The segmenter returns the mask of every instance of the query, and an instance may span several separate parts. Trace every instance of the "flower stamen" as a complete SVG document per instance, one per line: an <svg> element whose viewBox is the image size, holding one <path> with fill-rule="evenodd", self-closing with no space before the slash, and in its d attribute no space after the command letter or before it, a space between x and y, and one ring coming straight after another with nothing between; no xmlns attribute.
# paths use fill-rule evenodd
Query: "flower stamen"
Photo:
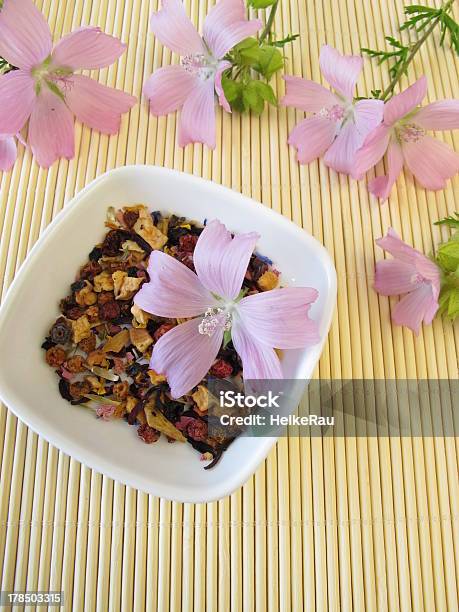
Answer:
<svg viewBox="0 0 459 612"><path fill-rule="evenodd" d="M181 64L184 69L191 74L197 76L204 81L215 76L217 66L217 62L210 56L200 53L192 54L184 56L181 60Z"/></svg>
<svg viewBox="0 0 459 612"><path fill-rule="evenodd" d="M414 123L407 123L398 129L398 135L401 140L408 143L415 143L419 141L424 137L426 133L424 129L420 126Z"/></svg>
<svg viewBox="0 0 459 612"><path fill-rule="evenodd" d="M222 329L225 331L229 331L232 326L232 316L230 312L218 307L208 308L198 328L199 333L202 335L207 335L211 338L218 329Z"/></svg>

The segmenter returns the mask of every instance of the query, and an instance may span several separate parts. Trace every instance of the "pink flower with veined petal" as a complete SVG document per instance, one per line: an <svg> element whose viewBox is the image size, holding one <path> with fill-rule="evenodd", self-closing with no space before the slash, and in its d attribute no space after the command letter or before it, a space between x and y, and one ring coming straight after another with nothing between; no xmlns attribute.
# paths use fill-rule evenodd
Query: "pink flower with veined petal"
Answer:
<svg viewBox="0 0 459 612"><path fill-rule="evenodd" d="M352 171L355 154L363 143L368 133L382 122L383 102L378 100L360 100L355 103L353 97L357 80L363 68L363 58L356 56L344 56L328 45L323 45L320 54L320 67L324 76L336 91L336 94L316 82L293 76L285 76L286 86L286 94L281 103L286 106L292 106L314 115L299 123L290 134L288 143L297 149L297 158L300 163L307 164L324 155L324 163L336 171L348 174Z"/></svg>
<svg viewBox="0 0 459 612"><path fill-rule="evenodd" d="M11 169L14 164L16 160L17 154L17 150L16 143L13 137L0 135L0 171L7 171Z"/></svg>
<svg viewBox="0 0 459 612"><path fill-rule="evenodd" d="M77 69L96 69L110 65L119 58L126 48L119 40L101 32L99 28L83 27L62 38L53 48L50 29L43 16L31 0L4 0L3 7L0 11L0 55L18 69L0 76L0 134L12 136L20 132L29 119L28 141L39 165L49 167L60 157L71 159L74 155L74 124L73 115L92 128L107 134L113 134L119 131L121 116L135 104L136 98L125 93L103 85L85 76L74 74Z"/></svg>
<svg viewBox="0 0 459 612"><path fill-rule="evenodd" d="M431 323L439 307L438 301L440 290L440 269L429 259L421 253L403 242L391 227L386 236L376 241L380 247L394 256L393 260L384 260L377 263L374 288L380 295L390 296L402 294L408 294L400 300L392 310L392 319L396 324L406 326L418 335L422 321L426 324Z"/></svg>
<svg viewBox="0 0 459 612"><path fill-rule="evenodd" d="M151 16L151 28L157 38L172 51L181 56L181 64L160 68L144 84L144 93L149 100L151 113L158 116L163 115L182 109L178 135L180 147L195 142L201 142L214 149L216 142L215 93L217 93L220 105L230 113L230 107L224 95L221 83L222 73L232 65L224 59L228 51L244 39L255 34L262 25L260 20L247 20L246 9L243 0L219 0L205 18L202 38L188 17L180 0L163 0L163 9Z"/></svg>
<svg viewBox="0 0 459 612"><path fill-rule="evenodd" d="M192 390L208 373L222 345L225 330L231 329L233 344L242 361L244 378L249 379L279 379L283 377L280 360L273 348L288 349L300 348L320 341L316 323L307 317L310 306L317 298L318 292L311 288L292 287L273 290L239 299L244 277L259 235L255 233L232 235L220 221L214 220L207 225L200 236L195 249L193 258L196 274L174 258L160 251L151 253L148 269L151 280L135 296L134 301L141 309L157 316L169 318L191 318L186 322L178 325L161 337L154 347L150 367L166 377L174 398L178 398Z"/></svg>
<svg viewBox="0 0 459 612"><path fill-rule="evenodd" d="M434 102L425 107L417 108L427 93L427 80L424 75L414 84L385 103L383 123L369 134L363 146L357 153L353 174L355 178L361 179L365 173L380 161L387 151L388 175L375 178L369 184L369 192L382 199L388 199L393 186L405 164L423 187L432 190L443 189L446 185L446 180L452 178L459 170L459 156L446 144L426 134L426 130L446 130L459 128L459 100L446 100Z"/></svg>

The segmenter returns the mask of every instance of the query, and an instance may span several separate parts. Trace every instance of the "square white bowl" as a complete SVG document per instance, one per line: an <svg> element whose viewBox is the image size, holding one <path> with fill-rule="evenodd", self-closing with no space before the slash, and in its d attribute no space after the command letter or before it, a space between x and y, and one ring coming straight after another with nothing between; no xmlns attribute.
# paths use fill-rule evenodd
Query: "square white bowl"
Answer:
<svg viewBox="0 0 459 612"><path fill-rule="evenodd" d="M152 166L131 166L113 170L95 180L74 198L48 227L32 250L16 277L0 310L0 397L9 408L31 428L60 449L90 467L128 485L171 500L185 502L207 502L229 495L247 480L267 455L277 438L238 438L228 449L213 470L205 471L197 453L187 444L167 444L163 437L154 445L141 444L133 429L122 422L106 423L94 417L92 412L69 404L59 395L56 374L45 362L41 344L58 313L59 300L66 295L78 269L87 259L87 255L103 236L107 208L142 203L154 210L178 214L202 222L206 219L218 218L234 232L257 231L262 235L256 251L273 259L286 285L312 286L320 292L310 314L320 324L321 344L303 350L285 351L282 360L286 378L304 380L304 389L320 357L331 321L336 299L336 272L327 251L314 238L282 216L254 201L219 185L184 173Z"/></svg>

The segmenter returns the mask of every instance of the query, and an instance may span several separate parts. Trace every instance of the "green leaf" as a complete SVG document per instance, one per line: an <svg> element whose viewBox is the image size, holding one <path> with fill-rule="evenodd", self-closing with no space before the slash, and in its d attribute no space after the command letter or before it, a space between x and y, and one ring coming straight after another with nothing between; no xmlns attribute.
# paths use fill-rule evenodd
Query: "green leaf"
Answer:
<svg viewBox="0 0 459 612"><path fill-rule="evenodd" d="M459 315L459 288L455 288L451 290L450 289L448 308L447 314L449 318L454 319Z"/></svg>
<svg viewBox="0 0 459 612"><path fill-rule="evenodd" d="M275 4L277 0L248 0L248 5L256 9L264 9Z"/></svg>
<svg viewBox="0 0 459 612"><path fill-rule="evenodd" d="M227 330L226 329L224 333L223 344L223 348L226 348L231 341L232 340L231 329Z"/></svg>
<svg viewBox="0 0 459 612"><path fill-rule="evenodd" d="M244 113L248 110L245 104L243 97L243 91L244 87L242 83L231 79L228 75L224 73L222 77L222 87L226 98L232 109L238 112Z"/></svg>
<svg viewBox="0 0 459 612"><path fill-rule="evenodd" d="M456 272L459 266L459 235L455 238L454 238L448 242L443 244L438 248L437 257L437 261L441 268L446 272Z"/></svg>
<svg viewBox="0 0 459 612"><path fill-rule="evenodd" d="M266 101L273 105L277 105L277 99L271 86L259 80L250 80L244 87L242 93L244 103L247 109L257 114L261 114L264 109Z"/></svg>
<svg viewBox="0 0 459 612"><path fill-rule="evenodd" d="M291 34L280 40L271 41L272 45L279 48L283 48L286 44L293 42L297 39L299 38L299 34Z"/></svg>
<svg viewBox="0 0 459 612"><path fill-rule="evenodd" d="M252 67L269 81L275 73L284 67L284 59L279 49L271 45L263 45L258 52L260 52L258 62Z"/></svg>
<svg viewBox="0 0 459 612"><path fill-rule="evenodd" d="M234 65L239 66L253 66L259 62L260 58L260 47L257 39L251 37L240 42L233 50Z"/></svg>
<svg viewBox="0 0 459 612"><path fill-rule="evenodd" d="M441 226L441 225L445 225L450 228L453 229L459 229L459 213L455 212L454 214L447 217L434 223L434 225Z"/></svg>

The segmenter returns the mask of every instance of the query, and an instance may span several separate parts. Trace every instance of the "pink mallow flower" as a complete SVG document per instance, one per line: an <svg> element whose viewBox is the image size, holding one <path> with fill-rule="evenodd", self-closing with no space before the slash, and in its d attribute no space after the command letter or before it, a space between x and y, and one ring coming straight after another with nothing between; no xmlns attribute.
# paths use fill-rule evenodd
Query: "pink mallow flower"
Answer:
<svg viewBox="0 0 459 612"><path fill-rule="evenodd" d="M377 177L369 182L369 192L382 199L387 199L405 164L422 186L431 190L443 189L446 185L446 180L454 176L459 170L459 156L446 144L426 134L426 130L447 130L459 128L459 100L444 100L435 102L424 107L417 108L427 93L427 79L423 75L417 82L385 103L383 123L369 134L363 146L357 153L353 174L359 180L368 170L374 166L387 154L387 175Z"/></svg>
<svg viewBox="0 0 459 612"><path fill-rule="evenodd" d="M307 164L324 155L324 163L336 171L348 174L352 171L355 154L363 143L368 133L381 123L383 112L383 101L365 99L354 102L354 91L359 76L363 68L363 58L356 56L344 56L328 45L323 45L320 54L320 68L325 78L335 90L336 94L316 82L293 76L283 76L286 83L286 94L281 103L285 106L293 106L313 115L303 120L294 128L289 137L288 143L297 149L297 158L300 163Z"/></svg>
<svg viewBox="0 0 459 612"><path fill-rule="evenodd" d="M221 83L223 72L232 65L224 59L229 50L244 39L255 34L263 24L260 20L247 20L246 9L243 0L219 0L205 18L202 38L188 17L181 0L163 0L162 9L151 16L151 28L156 37L173 52L181 56L181 64L160 68L145 82L144 93L149 100L151 113L156 116L165 115L182 108L178 132L179 146L185 146L190 143L199 142L214 148L216 144L215 92L223 109L230 111L230 107L224 95Z"/></svg>
<svg viewBox="0 0 459 612"><path fill-rule="evenodd" d="M71 159L74 155L74 124L73 115L90 127L107 134L113 134L119 131L121 115L129 110L136 102L136 98L124 92L104 86L86 76L74 74L77 69L96 69L108 66L117 60L125 50L125 46L118 39L101 32L99 28L82 27L61 39L53 48L50 29L44 17L31 0L5 0L0 11L0 56L19 69L0 76L0 134L12 136L20 132L30 118L28 132L28 141L39 165L49 167L60 157ZM11 144L9 163L12 157Z"/></svg>
<svg viewBox="0 0 459 612"><path fill-rule="evenodd" d="M0 171L7 171L11 169L15 162L17 157L17 149L15 140L13 136L8 136L0 135Z"/></svg>
<svg viewBox="0 0 459 612"><path fill-rule="evenodd" d="M233 344L242 361L245 379L279 379L283 377L281 364L274 348L285 349L300 348L320 341L316 323L308 317L309 306L317 299L318 293L314 288L288 287L240 298L242 284L259 235L254 233L232 235L220 221L212 220L205 228L199 238L193 256L196 273L172 257L160 251L151 253L148 269L151 281L144 285L134 298L135 303L146 312L165 318L191 318L186 322L178 325L161 337L154 347L150 366L157 372L166 376L174 398L178 398L189 392L206 376L222 346L225 330L231 330Z"/></svg>
<svg viewBox="0 0 459 612"><path fill-rule="evenodd" d="M398 325L405 325L418 335L422 321L426 324L431 323L439 307L438 301L440 290L440 269L429 259L421 253L402 241L391 227L386 236L376 241L381 248L393 255L394 259L381 261L376 264L375 282L374 287L376 291L382 295L389 296L407 293L395 306L392 310L392 319Z"/></svg>

